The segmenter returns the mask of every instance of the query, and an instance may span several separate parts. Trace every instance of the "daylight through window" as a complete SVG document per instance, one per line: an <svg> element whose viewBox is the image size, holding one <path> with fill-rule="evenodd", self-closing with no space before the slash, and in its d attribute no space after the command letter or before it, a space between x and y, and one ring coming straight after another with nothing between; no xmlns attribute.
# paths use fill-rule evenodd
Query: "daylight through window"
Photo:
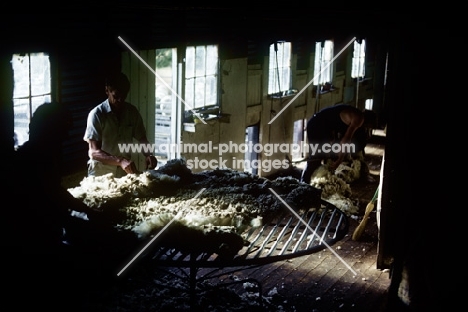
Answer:
<svg viewBox="0 0 468 312"><path fill-rule="evenodd" d="M326 83L331 83L332 81L333 66L332 62L333 56L333 41L327 40L323 42L316 42L315 51L314 75L313 84L316 85L322 85Z"/></svg>
<svg viewBox="0 0 468 312"><path fill-rule="evenodd" d="M38 106L46 102L51 102L51 76L49 55L42 53L28 53L26 54L14 54L11 61L13 70L14 80L13 98L15 147L19 146L29 139L29 122L32 115Z"/></svg>
<svg viewBox="0 0 468 312"><path fill-rule="evenodd" d="M269 73L268 90L268 94L272 94L291 89L291 42L277 42L270 45L269 56Z"/></svg>
<svg viewBox="0 0 468 312"><path fill-rule="evenodd" d="M185 63L185 98L186 106L185 110L189 110L195 108L200 108L205 106L216 105L218 104L218 68L219 64L218 57L218 49L217 45L208 45L204 46L189 46L186 48Z"/></svg>
<svg viewBox="0 0 468 312"><path fill-rule="evenodd" d="M363 77L365 76L365 40L363 39L360 44L356 39L354 42L354 49L352 61L352 69L351 76L352 78Z"/></svg>

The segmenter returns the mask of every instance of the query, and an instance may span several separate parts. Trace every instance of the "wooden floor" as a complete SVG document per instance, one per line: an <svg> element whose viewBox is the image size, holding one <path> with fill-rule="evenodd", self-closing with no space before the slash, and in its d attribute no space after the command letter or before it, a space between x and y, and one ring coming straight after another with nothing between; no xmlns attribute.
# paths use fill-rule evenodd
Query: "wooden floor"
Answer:
<svg viewBox="0 0 468 312"><path fill-rule="evenodd" d="M272 291L277 292L280 297L287 302L287 306L294 307L296 311L345 311L349 310L356 311L384 311L382 306L385 302L387 289L390 283L389 272L376 269L377 243L377 226L374 212L367 225L367 229L359 241L354 241L350 238L359 220L350 220L351 225L349 234L341 241L331 247L336 253L326 249L315 254L236 273L236 278L254 278L260 282L265 295Z"/></svg>
<svg viewBox="0 0 468 312"><path fill-rule="evenodd" d="M237 279L251 278L257 280L262 286L263 295L267 295L272 292L279 298L290 311L384 311L387 291L390 284L390 278L388 270L379 270L376 265L378 240L378 228L375 208L371 214L364 232L358 241L352 240L352 233L363 217L366 205L372 198L379 183L380 166L383 153L383 145L378 140L376 144L369 144L366 149L366 161L369 167L371 175L370 181L366 179L351 184L354 198L359 200L360 214L356 217L349 217L350 226L348 235L343 239L331 247L333 251L326 249L314 254L239 272L235 274ZM238 292L244 291L239 287ZM233 278L228 276L227 280Z"/></svg>

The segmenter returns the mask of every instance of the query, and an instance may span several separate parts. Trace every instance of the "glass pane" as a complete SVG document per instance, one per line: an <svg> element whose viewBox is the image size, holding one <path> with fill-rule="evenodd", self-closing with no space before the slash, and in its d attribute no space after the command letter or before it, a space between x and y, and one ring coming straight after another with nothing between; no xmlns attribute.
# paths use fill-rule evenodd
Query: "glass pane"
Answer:
<svg viewBox="0 0 468 312"><path fill-rule="evenodd" d="M353 58L358 58L360 54L360 44L355 40L353 44Z"/></svg>
<svg viewBox="0 0 468 312"><path fill-rule="evenodd" d="M41 95L45 94L50 93L50 69L49 56L43 53L35 53L31 55L31 96L37 95Z"/></svg>
<svg viewBox="0 0 468 312"><path fill-rule="evenodd" d="M191 47L187 47L186 51L185 64L185 74L186 78L193 78L195 75L195 49L192 45Z"/></svg>
<svg viewBox="0 0 468 312"><path fill-rule="evenodd" d="M204 105L215 105L217 102L217 77L215 76L207 76L206 79L206 104Z"/></svg>
<svg viewBox="0 0 468 312"><path fill-rule="evenodd" d="M358 76L358 62L357 60L359 52L359 43L355 40L353 43L353 55L351 73L351 77L354 78Z"/></svg>
<svg viewBox="0 0 468 312"><path fill-rule="evenodd" d="M14 84L13 97L16 98L25 97L29 97L29 59L28 55L24 55L14 54L11 61L14 75Z"/></svg>
<svg viewBox="0 0 468 312"><path fill-rule="evenodd" d="M322 83L331 82L332 80L332 75L333 63L332 65L331 61L333 58L333 41L329 40L325 41L324 49L324 53L323 57L324 61L324 65L326 68L324 72Z"/></svg>
<svg viewBox="0 0 468 312"><path fill-rule="evenodd" d="M271 94L279 92L278 85L277 73L276 68L269 70L269 89L268 93Z"/></svg>
<svg viewBox="0 0 468 312"><path fill-rule="evenodd" d="M290 73L289 68L283 68L280 70L281 78L281 91L289 90L290 86Z"/></svg>
<svg viewBox="0 0 468 312"><path fill-rule="evenodd" d="M268 86L268 94L270 94L278 92L277 87L275 71L276 72L276 63L274 45L275 44L271 44L269 50L269 65Z"/></svg>
<svg viewBox="0 0 468 312"><path fill-rule="evenodd" d="M196 74L195 72L196 77L203 76L205 75L206 59L206 51L204 46L197 46L196 49L196 59L195 63L196 69Z"/></svg>
<svg viewBox="0 0 468 312"><path fill-rule="evenodd" d="M205 77L198 77L196 78L195 89L195 107L203 107L205 104L205 86L206 84Z"/></svg>
<svg viewBox="0 0 468 312"><path fill-rule="evenodd" d="M316 42L315 49L314 71L314 76L313 83L314 85L318 85L320 83L320 79L321 73L320 75L321 67L321 57L322 53L321 42Z"/></svg>
<svg viewBox="0 0 468 312"><path fill-rule="evenodd" d="M194 100L193 102L194 96L194 79L187 79L185 85L185 99L186 105L185 110L189 110L194 108Z"/></svg>
<svg viewBox="0 0 468 312"><path fill-rule="evenodd" d="M29 127L29 122L30 118L29 109L29 99L16 99L18 100L13 100L14 118L15 147L21 145L29 139L29 133L28 135Z"/></svg>
<svg viewBox="0 0 468 312"><path fill-rule="evenodd" d="M156 74L157 74L155 83L156 85L156 98L157 110L161 107L157 107L162 103L171 104L172 98L172 92L170 87L172 86L172 49L156 49Z"/></svg>
<svg viewBox="0 0 468 312"><path fill-rule="evenodd" d="M290 67L291 51L291 44L290 42L287 42L283 43L283 66L286 67Z"/></svg>
<svg viewBox="0 0 468 312"><path fill-rule="evenodd" d="M360 66L360 70L359 75L362 77L366 76L365 75L365 68L364 64L365 60L365 40L362 40L362 42L360 46L360 56L359 60Z"/></svg>
<svg viewBox="0 0 468 312"><path fill-rule="evenodd" d="M283 49L284 47L283 43L277 43L278 51L274 53L275 61L275 66L277 66L281 67L283 63L283 57L284 53Z"/></svg>
<svg viewBox="0 0 468 312"><path fill-rule="evenodd" d="M283 67L289 67L290 63L290 53L289 48L290 50L290 44L286 42L282 42L277 44L278 46L278 63L277 63L280 68ZM275 62L276 64L276 59Z"/></svg>
<svg viewBox="0 0 468 312"><path fill-rule="evenodd" d="M208 47L207 45L207 58L206 75L216 75L218 71L218 53L217 46L213 45L209 45Z"/></svg>
<svg viewBox="0 0 468 312"><path fill-rule="evenodd" d="M326 40L324 46L324 50L323 59L326 61L331 61L331 60L333 57L333 42L330 40Z"/></svg>
<svg viewBox="0 0 468 312"><path fill-rule="evenodd" d="M270 45L269 54L269 66L270 70L274 68L276 68L276 62L275 55L274 44L272 44Z"/></svg>
<svg viewBox="0 0 468 312"><path fill-rule="evenodd" d="M29 123L30 116L29 109L29 100L27 99L17 99L19 100L14 100L14 110L15 124L16 122L17 121L25 121Z"/></svg>

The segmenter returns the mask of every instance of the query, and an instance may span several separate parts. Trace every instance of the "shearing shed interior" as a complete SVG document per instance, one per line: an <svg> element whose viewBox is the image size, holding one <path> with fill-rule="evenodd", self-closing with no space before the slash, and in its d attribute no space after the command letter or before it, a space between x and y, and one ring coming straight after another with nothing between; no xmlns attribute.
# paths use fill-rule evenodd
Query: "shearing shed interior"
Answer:
<svg viewBox="0 0 468 312"><path fill-rule="evenodd" d="M5 197L16 196L4 208L2 249L12 251L6 268L8 288L5 299L16 298L13 304L28 307L59 308L68 311L425 311L444 303L448 292L439 269L439 255L430 253L431 240L428 213L411 199L415 192L407 157L414 148L407 142L417 136L410 131L413 115L424 98L418 81L425 80L419 54L424 47L427 25L422 19L414 20L414 12L390 9L354 10L294 6L260 7L160 5L145 1L116 1L111 4L89 3L57 7L56 14L22 13L6 9L2 11L1 82L2 151L7 155ZM106 99L105 82L109 73L124 72L131 85L125 101L135 105L142 117L149 145L145 145L158 162L156 169L146 167L144 150L131 150L131 158L139 172L117 177L112 174L88 177L88 143L83 140L89 112ZM360 153L349 153L336 170L329 170L325 162L314 172L310 183L300 181L308 159L306 122L320 110L343 104L376 113L376 125L366 132L365 146ZM61 131L62 121L48 122L49 140L64 138L53 145L40 145L26 158L18 155L24 145L33 139L32 117L39 106L54 102L67 111L70 118L67 131ZM60 204L66 212L61 251L54 255L54 263L42 257L39 232L59 219L51 207L57 198L69 198L73 204ZM89 209L88 213L79 212L78 206Z"/></svg>

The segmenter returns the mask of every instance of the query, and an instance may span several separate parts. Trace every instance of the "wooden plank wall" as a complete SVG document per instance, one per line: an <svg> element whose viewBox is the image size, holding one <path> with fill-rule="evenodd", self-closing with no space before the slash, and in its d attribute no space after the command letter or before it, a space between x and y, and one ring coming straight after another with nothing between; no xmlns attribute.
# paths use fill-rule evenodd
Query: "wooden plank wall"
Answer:
<svg viewBox="0 0 468 312"><path fill-rule="evenodd" d="M147 132L147 137L150 143L155 143L155 102L155 81L156 77L154 73L156 58L156 51L152 49L150 50L135 51L140 56L138 57L131 51L122 53L122 70L129 78L131 84L131 88L127 100L138 108L142 116ZM144 171L146 168L144 156L141 153L132 155L132 158L140 171ZM151 71L148 66L152 69Z"/></svg>

